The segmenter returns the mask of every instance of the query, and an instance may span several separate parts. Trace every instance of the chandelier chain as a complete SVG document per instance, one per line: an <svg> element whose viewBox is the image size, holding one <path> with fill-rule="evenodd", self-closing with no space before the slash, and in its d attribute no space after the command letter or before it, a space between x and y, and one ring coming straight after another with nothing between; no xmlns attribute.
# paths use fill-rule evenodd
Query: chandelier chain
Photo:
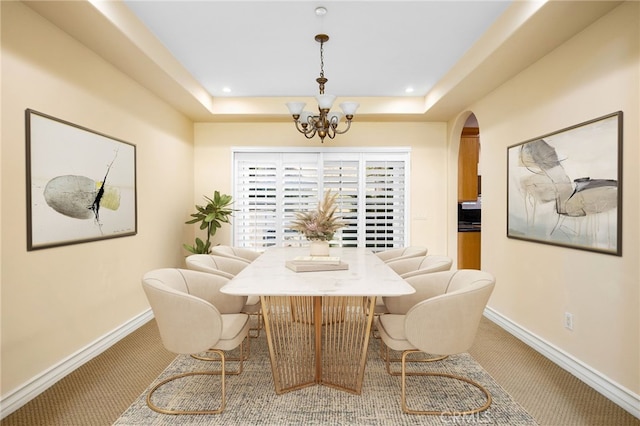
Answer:
<svg viewBox="0 0 640 426"><path fill-rule="evenodd" d="M324 43L322 40L320 43L320 63L321 67L320 72L320 77L323 78L324 78L324 57L323 53L324 51L323 47Z"/></svg>

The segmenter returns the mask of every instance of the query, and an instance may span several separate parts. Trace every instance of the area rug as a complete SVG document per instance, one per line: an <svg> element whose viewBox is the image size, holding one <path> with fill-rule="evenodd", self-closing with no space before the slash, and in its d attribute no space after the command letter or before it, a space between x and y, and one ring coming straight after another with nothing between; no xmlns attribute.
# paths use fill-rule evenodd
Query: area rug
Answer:
<svg viewBox="0 0 640 426"><path fill-rule="evenodd" d="M433 416L403 414L400 404L401 377L389 375L379 354L380 340L370 339L368 357L361 395L356 395L325 386L312 386L280 395L275 394L265 334L261 333L260 337L251 339L251 353L241 375L227 377L226 407L223 413L215 415L167 415L154 412L146 404L146 394L153 384L128 408L114 424L118 426L159 425L337 425L365 425L369 426L398 425L453 425L470 424L515 426L520 425L537 425L535 421L468 353L452 356L442 361L421 364L418 368L466 376L480 383L488 389L494 400L487 411L471 415ZM407 402L454 413L483 402L483 395L476 389L447 379L415 377L408 384L408 393L413 396ZM220 398L218 376L197 376L178 380L162 387L154 396L154 402L160 406L171 405L190 409L215 408ZM168 376L187 371L213 370L217 365L180 354L157 379L155 383ZM235 363L228 363L228 367L235 367Z"/></svg>

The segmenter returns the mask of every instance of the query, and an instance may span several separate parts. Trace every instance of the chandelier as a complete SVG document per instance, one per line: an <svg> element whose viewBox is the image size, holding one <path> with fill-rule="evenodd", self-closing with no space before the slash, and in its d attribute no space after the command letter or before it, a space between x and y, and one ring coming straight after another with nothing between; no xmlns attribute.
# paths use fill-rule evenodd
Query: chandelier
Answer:
<svg viewBox="0 0 640 426"><path fill-rule="evenodd" d="M288 102L286 104L294 120L297 129L300 133L304 134L307 139L312 139L316 134L320 137L322 144L327 136L332 139L338 134L346 133L350 128L351 122L357 109L360 105L355 102L344 102L339 105L343 112L330 111L336 96L324 93L325 84L328 80L324 75L324 62L323 51L324 43L329 40L329 36L325 34L319 34L315 36L315 40L320 43L320 76L316 80L319 86L319 93L316 97L318 105L318 114L314 114L309 111L303 111L306 103L302 102ZM342 129L337 129L344 116L346 123L346 127Z"/></svg>

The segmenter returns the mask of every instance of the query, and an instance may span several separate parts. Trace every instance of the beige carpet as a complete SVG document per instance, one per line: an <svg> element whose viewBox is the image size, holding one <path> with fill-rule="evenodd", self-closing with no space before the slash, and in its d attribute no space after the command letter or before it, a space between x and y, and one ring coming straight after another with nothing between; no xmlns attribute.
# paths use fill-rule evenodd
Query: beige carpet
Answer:
<svg viewBox="0 0 640 426"><path fill-rule="evenodd" d="M384 363L379 356L379 340L371 338L362 395L355 395L325 386L313 386L280 395L275 394L265 333L257 339L251 339L251 356L241 376L227 376L227 407L220 415L169 415L159 414L146 407L146 392L113 424L119 426L158 425L401 425L432 425L473 423L512 426L537 424L531 416L503 390L469 354L462 354L450 357L443 361L419 365L424 369L469 377L485 386L492 393L493 403L489 409L476 415L456 415L451 417L406 415L402 411L400 405L400 378L386 374ZM484 396L474 388L448 379L415 377L409 380L409 404L455 413L484 403ZM203 378L186 378L157 392L153 399L156 404L176 408L199 409L214 408L220 397L218 377L207 376ZM177 358L158 379L188 371L217 369L217 363L196 360L186 355Z"/></svg>

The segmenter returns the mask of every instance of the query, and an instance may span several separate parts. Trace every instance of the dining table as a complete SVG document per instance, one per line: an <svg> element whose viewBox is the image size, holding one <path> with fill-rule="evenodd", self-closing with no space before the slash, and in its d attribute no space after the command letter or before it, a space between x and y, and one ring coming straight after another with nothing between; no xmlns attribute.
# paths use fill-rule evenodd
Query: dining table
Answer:
<svg viewBox="0 0 640 426"><path fill-rule="evenodd" d="M377 297L395 297L414 293L415 289L404 280L369 249L350 247L332 247L326 262L317 258L309 259L309 247L273 247L268 249L221 288L222 293L236 295L259 296L269 351L275 391L279 394L318 384L357 394L361 393L369 342Z"/></svg>

